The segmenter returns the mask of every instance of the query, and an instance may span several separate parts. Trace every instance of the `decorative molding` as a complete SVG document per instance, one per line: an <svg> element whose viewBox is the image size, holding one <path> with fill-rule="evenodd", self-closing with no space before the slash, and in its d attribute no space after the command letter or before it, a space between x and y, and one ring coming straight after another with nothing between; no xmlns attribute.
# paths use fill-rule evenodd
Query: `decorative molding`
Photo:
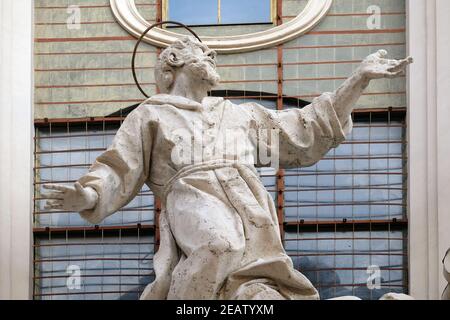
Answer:
<svg viewBox="0 0 450 320"><path fill-rule="evenodd" d="M450 37L448 31L450 27L450 0L407 0L408 55L414 56L415 63L411 65L408 78L408 194L409 238L409 278L410 294L418 299L439 299L447 284L442 272L442 259L450 244L450 215L448 209L450 205L450 167L449 163L450 153L450 90Z"/></svg>
<svg viewBox="0 0 450 320"><path fill-rule="evenodd" d="M31 299L32 283L32 194L33 134L32 126L33 110L33 12L34 2L27 0L1 0L0 4L1 22L3 31L0 35L0 106L0 227L0 300L17 299Z"/></svg>
<svg viewBox="0 0 450 320"><path fill-rule="evenodd" d="M202 40L211 48L220 53L233 53L253 51L278 45L296 38L306 33L315 27L327 14L332 4L333 0L309 0L304 10L295 18L283 24L264 31L239 35L215 37L207 36L202 37ZM113 12L119 24L135 37L139 37L150 25L140 14L135 4L135 0L110 0L110 4ZM155 28L149 32L143 40L148 43L160 47L166 47L184 35L160 28Z"/></svg>

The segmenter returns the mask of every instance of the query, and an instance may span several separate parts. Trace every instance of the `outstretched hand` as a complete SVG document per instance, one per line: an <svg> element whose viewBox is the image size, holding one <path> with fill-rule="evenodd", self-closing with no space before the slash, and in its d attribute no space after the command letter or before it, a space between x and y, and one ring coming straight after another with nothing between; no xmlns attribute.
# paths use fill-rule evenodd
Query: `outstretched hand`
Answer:
<svg viewBox="0 0 450 320"><path fill-rule="evenodd" d="M98 199L98 195L96 191L90 187L84 188L78 181L72 186L67 186L55 184L44 184L44 188L51 191L43 195L42 197L47 200L45 206L45 210L63 210L80 212L86 210L94 208Z"/></svg>
<svg viewBox="0 0 450 320"><path fill-rule="evenodd" d="M387 54L388 54L386 50L380 50L375 53L370 55L364 60L359 68L359 70L365 78L369 80L385 78L394 78L399 77L405 75L405 71L407 66L413 62L413 58L409 57L405 59L400 60L386 59Z"/></svg>

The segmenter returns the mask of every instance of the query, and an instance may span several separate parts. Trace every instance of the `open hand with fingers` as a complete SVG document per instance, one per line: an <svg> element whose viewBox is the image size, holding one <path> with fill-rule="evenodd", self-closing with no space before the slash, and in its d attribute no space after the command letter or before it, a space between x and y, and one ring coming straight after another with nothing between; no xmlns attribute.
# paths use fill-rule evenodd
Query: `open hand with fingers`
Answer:
<svg viewBox="0 0 450 320"><path fill-rule="evenodd" d="M94 208L98 199L98 193L92 188L88 187L84 188L78 181L72 186L67 186L55 184L45 184L43 187L48 190L51 190L47 193L43 194L43 199L47 199L45 209L49 210L63 210L79 212Z"/></svg>
<svg viewBox="0 0 450 320"><path fill-rule="evenodd" d="M413 58L409 57L405 59L400 60L388 59L385 58L388 54L386 50L380 50L375 53L368 56L362 63L358 70L367 80L379 79L384 78L394 78L399 77L405 75L405 70L407 66L413 62Z"/></svg>

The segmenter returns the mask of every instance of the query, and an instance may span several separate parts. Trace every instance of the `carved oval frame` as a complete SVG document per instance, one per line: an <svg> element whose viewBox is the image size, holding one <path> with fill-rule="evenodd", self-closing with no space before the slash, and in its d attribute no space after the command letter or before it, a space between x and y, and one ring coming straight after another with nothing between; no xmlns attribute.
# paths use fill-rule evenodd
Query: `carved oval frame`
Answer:
<svg viewBox="0 0 450 320"><path fill-rule="evenodd" d="M333 0L309 0L304 10L297 16L288 22L264 31L239 35L215 37L207 36L202 37L203 42L213 49L220 53L233 53L253 51L278 45L296 38L306 33L312 29L323 19L330 9ZM110 0L110 4L113 12L119 24L135 37L139 37L150 25L139 13L135 4L135 0ZM168 46L183 35L160 28L155 28L148 33L142 40L148 43L160 47L166 47Z"/></svg>

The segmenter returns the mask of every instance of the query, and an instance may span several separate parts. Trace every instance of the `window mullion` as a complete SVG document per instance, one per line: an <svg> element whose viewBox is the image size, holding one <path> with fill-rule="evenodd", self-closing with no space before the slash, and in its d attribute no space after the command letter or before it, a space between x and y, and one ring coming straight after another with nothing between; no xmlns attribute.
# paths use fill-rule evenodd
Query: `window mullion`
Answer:
<svg viewBox="0 0 450 320"><path fill-rule="evenodd" d="M221 24L221 0L217 0L218 2L218 24Z"/></svg>

